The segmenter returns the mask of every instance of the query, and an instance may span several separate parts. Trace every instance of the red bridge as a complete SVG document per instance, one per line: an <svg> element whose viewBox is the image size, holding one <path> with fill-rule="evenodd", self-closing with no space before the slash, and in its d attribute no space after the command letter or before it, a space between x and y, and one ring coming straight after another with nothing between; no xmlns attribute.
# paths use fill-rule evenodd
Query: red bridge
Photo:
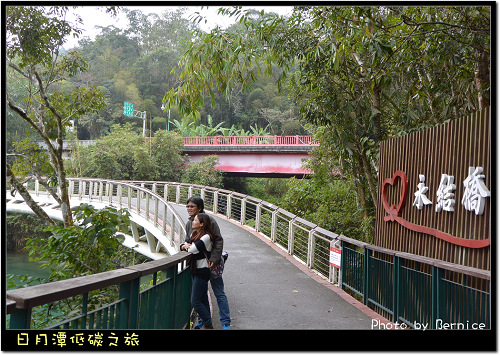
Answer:
<svg viewBox="0 0 500 355"><path fill-rule="evenodd" d="M219 155L219 163L216 167L230 176L265 177L302 177L313 173L311 171L302 169L303 160L309 159L308 153L317 143L313 142L310 136L208 136L203 137L183 137L184 147L183 152L188 155L193 162L201 161L203 156L214 155ZM71 153L70 143L63 141L63 156L68 159ZM80 140L79 145L91 145L96 141L86 140ZM45 142L38 142L41 149L47 150Z"/></svg>
<svg viewBox="0 0 500 355"><path fill-rule="evenodd" d="M209 136L207 137L183 137L184 145L184 151L193 162L201 161L204 156L215 155L219 156L219 163L216 167L230 176L271 177L289 177L293 176L300 177L311 174L312 171L302 169L303 160L309 159L308 152L319 143L312 142L311 136Z"/></svg>

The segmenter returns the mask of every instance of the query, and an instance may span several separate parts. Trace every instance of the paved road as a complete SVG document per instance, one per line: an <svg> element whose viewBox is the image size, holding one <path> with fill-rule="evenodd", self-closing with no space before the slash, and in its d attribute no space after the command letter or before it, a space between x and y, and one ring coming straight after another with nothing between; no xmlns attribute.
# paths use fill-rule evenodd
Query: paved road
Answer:
<svg viewBox="0 0 500 355"><path fill-rule="evenodd" d="M242 329L370 329L372 318L361 310L355 307L336 293L309 276L286 258L248 230L215 215L224 239L224 250L228 252L229 256L224 272L225 289L231 313L231 326L233 330ZM214 328L221 329L216 300L211 291L213 310ZM188 216L184 206L178 206L178 212L185 221Z"/></svg>

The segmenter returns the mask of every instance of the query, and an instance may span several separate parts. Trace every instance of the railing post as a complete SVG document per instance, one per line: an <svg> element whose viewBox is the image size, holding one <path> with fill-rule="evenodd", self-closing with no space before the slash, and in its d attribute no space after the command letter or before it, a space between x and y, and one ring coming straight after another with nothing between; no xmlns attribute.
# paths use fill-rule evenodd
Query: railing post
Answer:
<svg viewBox="0 0 500 355"><path fill-rule="evenodd" d="M314 260L315 241L314 234L314 229L311 229L308 234L308 247L307 262L307 266L310 268L312 268Z"/></svg>
<svg viewBox="0 0 500 355"><path fill-rule="evenodd" d="M228 195L227 196L227 200L226 213L226 217L229 219L231 219L231 210L232 198L230 194Z"/></svg>
<svg viewBox="0 0 500 355"><path fill-rule="evenodd" d="M15 312L11 314L10 321L10 325L9 329L30 329L31 313L31 309L16 309L16 311Z"/></svg>
<svg viewBox="0 0 500 355"><path fill-rule="evenodd" d="M241 209L240 222L243 226L245 224L246 220L246 203L247 197L244 197L241 201Z"/></svg>
<svg viewBox="0 0 500 355"><path fill-rule="evenodd" d="M274 244L276 242L277 228L277 217L278 209L277 209L272 212L271 232L271 240Z"/></svg>
<svg viewBox="0 0 500 355"><path fill-rule="evenodd" d="M399 321L399 306L400 286L400 270L401 260L398 256L394 255L393 258L393 323L395 323Z"/></svg>
<svg viewBox="0 0 500 355"><path fill-rule="evenodd" d="M261 208L262 202L258 202L260 203L256 205L256 214L255 225L255 229L258 233L260 230L261 212L262 210Z"/></svg>
<svg viewBox="0 0 500 355"><path fill-rule="evenodd" d="M294 226L293 221L294 223L295 218L292 218L289 222L288 241L288 251L289 255L293 255L294 249Z"/></svg>
<svg viewBox="0 0 500 355"><path fill-rule="evenodd" d="M218 212L218 191L215 191L213 195L213 213L217 214Z"/></svg>
<svg viewBox="0 0 500 355"><path fill-rule="evenodd" d="M163 211L163 215L162 219L163 229L162 227L163 234L166 234L167 224L167 206L164 206Z"/></svg>
<svg viewBox="0 0 500 355"><path fill-rule="evenodd" d="M166 200L164 201L168 201L168 184L164 184L166 185L163 185L163 198Z"/></svg>
<svg viewBox="0 0 500 355"><path fill-rule="evenodd" d="M109 204L112 205L112 199L113 191L113 187L112 183L108 183L107 186L108 184L108 190Z"/></svg>
<svg viewBox="0 0 500 355"><path fill-rule="evenodd" d="M159 202L158 198L155 198L154 203L154 226L157 227L158 225L158 218L159 206Z"/></svg>
<svg viewBox="0 0 500 355"><path fill-rule="evenodd" d="M431 300L432 304L431 305L431 320L430 329L435 329L436 320L440 318L440 287L442 274L442 270L438 267L433 265L432 268L432 279Z"/></svg>
<svg viewBox="0 0 500 355"><path fill-rule="evenodd" d="M150 219L150 201L150 196L149 194L145 194L146 203L145 210L145 217L146 221L149 221Z"/></svg>
<svg viewBox="0 0 500 355"><path fill-rule="evenodd" d="M364 262L363 283L363 303L368 306L370 280L369 282L370 276L370 262L371 250L366 248L364 248Z"/></svg>
<svg viewBox="0 0 500 355"><path fill-rule="evenodd" d="M94 181L90 181L89 184L89 195L88 197L89 201L92 201L94 183L95 183Z"/></svg>
<svg viewBox="0 0 500 355"><path fill-rule="evenodd" d="M171 218L170 233L171 246L175 246L175 216L172 214ZM182 238L182 237L179 233L179 242L177 246L181 244L184 241L180 239Z"/></svg>
<svg viewBox="0 0 500 355"><path fill-rule="evenodd" d="M99 202L102 202L103 188L103 183L101 180L99 183Z"/></svg>
<svg viewBox="0 0 500 355"><path fill-rule="evenodd" d="M35 195L38 196L39 196L39 183L37 179L35 179Z"/></svg>
<svg viewBox="0 0 500 355"><path fill-rule="evenodd" d="M168 268L166 271L166 280L170 279L172 286L171 288L172 292L171 296L170 315L171 319L170 320L169 319L171 328L175 328L176 326L175 322L176 316L175 318L176 310L176 298L177 268L177 264L176 266Z"/></svg>
<svg viewBox="0 0 500 355"><path fill-rule="evenodd" d="M128 207L129 211L131 209L132 197L132 187L130 186L128 186Z"/></svg>
<svg viewBox="0 0 500 355"><path fill-rule="evenodd" d="M129 329L138 329L139 309L140 304L139 304L140 284L140 277L130 280L131 285L130 292L130 304L129 309L130 313L129 324Z"/></svg>
<svg viewBox="0 0 500 355"><path fill-rule="evenodd" d="M118 203L118 207L121 208L122 206L122 185L118 185L117 188Z"/></svg>
<svg viewBox="0 0 500 355"><path fill-rule="evenodd" d="M342 290L344 290L343 283L343 281L345 278L347 263L345 251L345 247L344 247L346 242L342 240L341 241L341 253L342 257L341 258L339 286Z"/></svg>
<svg viewBox="0 0 500 355"><path fill-rule="evenodd" d="M136 329L138 316L137 315L138 310L139 294L139 282L140 278L138 277L134 279L124 282L120 284L119 294L119 298L124 300L120 304L120 316L118 325L120 329Z"/></svg>
<svg viewBox="0 0 500 355"><path fill-rule="evenodd" d="M176 188L176 204L180 204L180 197L181 193L180 189L180 185L177 185Z"/></svg>

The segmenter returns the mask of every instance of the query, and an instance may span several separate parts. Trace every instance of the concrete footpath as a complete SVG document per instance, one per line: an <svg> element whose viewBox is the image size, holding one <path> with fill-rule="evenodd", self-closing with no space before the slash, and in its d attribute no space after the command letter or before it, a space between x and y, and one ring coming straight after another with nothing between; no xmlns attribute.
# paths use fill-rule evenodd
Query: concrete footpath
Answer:
<svg viewBox="0 0 500 355"><path fill-rule="evenodd" d="M340 289L320 277L268 240L248 227L242 226L223 217L214 215L219 225L224 241L224 249L229 255L223 276L231 314L231 326L232 330L247 329L258 330L295 329L319 329L323 330L342 329L372 329L372 318L383 323L391 323ZM218 313L217 302L210 287L214 329L221 329ZM177 210L183 219L187 220L188 216L184 206L178 206Z"/></svg>

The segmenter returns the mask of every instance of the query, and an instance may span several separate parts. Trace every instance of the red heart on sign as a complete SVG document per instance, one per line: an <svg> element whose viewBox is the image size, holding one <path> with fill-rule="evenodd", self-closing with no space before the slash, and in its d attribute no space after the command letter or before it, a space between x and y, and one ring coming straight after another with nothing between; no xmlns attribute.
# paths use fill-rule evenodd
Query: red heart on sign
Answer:
<svg viewBox="0 0 500 355"><path fill-rule="evenodd" d="M384 208L389 215L384 217L385 222L389 220L394 221L396 217L401 217L401 209L405 204L407 196L408 184L407 177L405 173L401 171L396 171L392 178L386 178L383 183L382 188L382 201ZM398 206L393 205L389 205L387 198L387 188L389 185L393 186L397 184L397 180L400 180L402 184L402 190L400 200Z"/></svg>

